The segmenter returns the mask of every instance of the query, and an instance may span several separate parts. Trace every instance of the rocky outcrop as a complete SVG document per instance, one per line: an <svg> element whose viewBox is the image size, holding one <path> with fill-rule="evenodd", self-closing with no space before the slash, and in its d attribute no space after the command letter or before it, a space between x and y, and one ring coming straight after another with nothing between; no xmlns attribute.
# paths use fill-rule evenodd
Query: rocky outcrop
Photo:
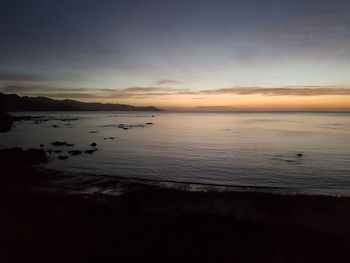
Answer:
<svg viewBox="0 0 350 263"><path fill-rule="evenodd" d="M0 111L0 132L7 132L11 130L12 126L15 121L26 121L31 120L34 118L30 116L12 116L6 112Z"/></svg>
<svg viewBox="0 0 350 263"><path fill-rule="evenodd" d="M52 142L51 145L56 146L63 146L67 145L67 142L66 142L54 141L56 142Z"/></svg>
<svg viewBox="0 0 350 263"><path fill-rule="evenodd" d="M0 150L0 179L2 183L9 181L14 181L19 184L27 182L33 178L37 178L37 174L35 171L35 165L46 162L47 158L45 151L42 149L32 149L24 150L21 148L8 148Z"/></svg>
<svg viewBox="0 0 350 263"><path fill-rule="evenodd" d="M73 155L79 155L83 152L80 150L71 150L67 152L70 154Z"/></svg>
<svg viewBox="0 0 350 263"><path fill-rule="evenodd" d="M8 148L0 150L0 157L1 163L2 165L11 166L17 166L30 165L42 163L47 161L47 158L44 150L42 149L30 149L24 150L21 148Z"/></svg>
<svg viewBox="0 0 350 263"><path fill-rule="evenodd" d="M56 142L52 142L51 145L56 146L63 146L72 147L75 145L73 144L72 144L62 141L63 142L59 141L54 141Z"/></svg>
<svg viewBox="0 0 350 263"><path fill-rule="evenodd" d="M68 156L63 156L59 155L61 156L57 156L57 159L62 160L67 160L68 158Z"/></svg>
<svg viewBox="0 0 350 263"><path fill-rule="evenodd" d="M6 132L10 131L13 123L13 119L10 115L5 112L1 112L0 110L0 132Z"/></svg>

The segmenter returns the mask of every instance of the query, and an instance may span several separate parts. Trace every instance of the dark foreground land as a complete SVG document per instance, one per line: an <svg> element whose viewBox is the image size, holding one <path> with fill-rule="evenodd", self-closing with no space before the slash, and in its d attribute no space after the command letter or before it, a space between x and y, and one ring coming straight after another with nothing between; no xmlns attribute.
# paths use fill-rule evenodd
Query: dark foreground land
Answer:
<svg viewBox="0 0 350 263"><path fill-rule="evenodd" d="M110 179L86 176L80 178L74 175L56 174L52 172L21 165L16 167L12 166L4 169L2 175L0 203L0 262L247 262L350 262L350 198L297 195L281 195L269 193L231 191L190 191L186 188L169 189L159 184L123 179Z"/></svg>

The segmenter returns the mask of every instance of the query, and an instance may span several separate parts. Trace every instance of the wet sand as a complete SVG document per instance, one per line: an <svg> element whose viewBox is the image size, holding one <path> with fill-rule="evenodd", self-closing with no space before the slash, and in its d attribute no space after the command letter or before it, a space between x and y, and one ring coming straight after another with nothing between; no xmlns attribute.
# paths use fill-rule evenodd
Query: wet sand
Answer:
<svg viewBox="0 0 350 263"><path fill-rule="evenodd" d="M0 262L101 262L105 261L122 262L350 262L350 252L348 248L350 242L350 198L293 194L280 194L255 191L223 191L213 188L204 190L202 186L175 187L173 185L120 178L116 179L60 174L51 171L26 167L8 170L2 177L0 202L2 214L0 218L1 234Z"/></svg>

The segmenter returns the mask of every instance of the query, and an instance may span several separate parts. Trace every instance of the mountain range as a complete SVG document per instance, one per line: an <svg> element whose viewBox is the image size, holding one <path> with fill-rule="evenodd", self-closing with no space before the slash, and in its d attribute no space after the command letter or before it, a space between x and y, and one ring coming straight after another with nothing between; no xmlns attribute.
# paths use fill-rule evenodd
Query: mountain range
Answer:
<svg viewBox="0 0 350 263"><path fill-rule="evenodd" d="M45 97L30 97L24 96L22 97L15 94L5 94L0 92L0 111L64 111L161 111L161 109L151 106L136 106L121 104L89 103L66 99L64 100L57 100Z"/></svg>

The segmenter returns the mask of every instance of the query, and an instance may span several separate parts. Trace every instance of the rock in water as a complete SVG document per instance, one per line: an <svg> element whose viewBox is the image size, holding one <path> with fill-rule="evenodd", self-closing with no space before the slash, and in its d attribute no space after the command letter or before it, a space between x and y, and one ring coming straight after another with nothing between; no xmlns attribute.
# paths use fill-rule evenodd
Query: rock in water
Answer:
<svg viewBox="0 0 350 263"><path fill-rule="evenodd" d="M72 150L67 152L70 153L72 155L79 155L83 152L79 150Z"/></svg>
<svg viewBox="0 0 350 263"><path fill-rule="evenodd" d="M67 142L61 142L57 141L52 143L50 143L54 146L62 146L67 145Z"/></svg>
<svg viewBox="0 0 350 263"><path fill-rule="evenodd" d="M94 142L90 144L90 146L95 147L98 145Z"/></svg>
<svg viewBox="0 0 350 263"><path fill-rule="evenodd" d="M68 156L57 156L57 159L61 160L65 160L68 159Z"/></svg>
<svg viewBox="0 0 350 263"><path fill-rule="evenodd" d="M13 119L10 115L5 112L1 112L0 110L0 132L6 132L10 131L13 123Z"/></svg>

